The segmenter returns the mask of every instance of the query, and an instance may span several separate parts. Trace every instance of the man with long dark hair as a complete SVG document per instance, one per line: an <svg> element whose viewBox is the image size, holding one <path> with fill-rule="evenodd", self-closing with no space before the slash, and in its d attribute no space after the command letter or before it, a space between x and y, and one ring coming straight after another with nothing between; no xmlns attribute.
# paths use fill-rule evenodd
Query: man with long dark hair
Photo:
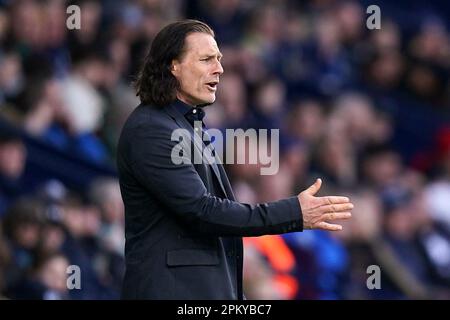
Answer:
<svg viewBox="0 0 450 320"><path fill-rule="evenodd" d="M174 131L183 129L193 136L197 134L194 129L200 129L193 123L201 123L204 113L202 107L213 103L220 76L224 71L221 64L221 54L214 37L214 33L208 25L196 20L186 20L168 25L162 29L154 39L136 83L137 94L142 102L132 113L124 126L119 143L117 159L121 190L126 212L126 273L123 286L122 297L128 299L243 299L242 281L243 250L241 237L292 232L308 229L341 230L341 225L329 223L335 220L349 218L353 207L348 198L338 196L314 197L321 185L320 179L299 195L277 201L253 206L236 201L225 171L220 163L208 163L174 162L173 153L179 143L171 138Z"/></svg>

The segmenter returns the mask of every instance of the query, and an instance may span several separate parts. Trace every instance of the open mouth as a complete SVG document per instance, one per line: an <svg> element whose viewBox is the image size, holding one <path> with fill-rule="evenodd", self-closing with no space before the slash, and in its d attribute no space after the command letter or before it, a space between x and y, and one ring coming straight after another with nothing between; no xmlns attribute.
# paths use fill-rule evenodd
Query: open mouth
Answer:
<svg viewBox="0 0 450 320"><path fill-rule="evenodd" d="M212 91L216 91L217 89L217 84L220 82L216 81L214 81L212 82L206 83L206 84L209 90L210 89Z"/></svg>

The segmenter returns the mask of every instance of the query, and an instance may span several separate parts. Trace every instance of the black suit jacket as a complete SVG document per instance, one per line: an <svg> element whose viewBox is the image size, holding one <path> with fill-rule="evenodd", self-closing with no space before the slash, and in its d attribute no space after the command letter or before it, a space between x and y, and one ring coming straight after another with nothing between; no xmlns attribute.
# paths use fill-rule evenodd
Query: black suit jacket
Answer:
<svg viewBox="0 0 450 320"><path fill-rule="evenodd" d="M236 202L229 182L222 165L194 164L174 164L171 159L172 150L179 142L171 140L172 131L181 128L188 130L193 140L194 131L191 125L175 106L176 102L163 108L157 108L147 105L140 105L132 113L125 124L119 142L117 160L122 197L125 205L126 267L122 293L123 299L243 299L242 278L243 255L242 236L254 236L299 231L303 228L301 210L296 196L278 201L254 206Z"/></svg>

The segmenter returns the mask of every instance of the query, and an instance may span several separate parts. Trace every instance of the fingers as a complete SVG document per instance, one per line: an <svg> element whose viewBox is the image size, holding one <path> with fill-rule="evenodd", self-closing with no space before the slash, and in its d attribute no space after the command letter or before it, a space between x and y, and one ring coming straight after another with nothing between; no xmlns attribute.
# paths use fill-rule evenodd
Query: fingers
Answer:
<svg viewBox="0 0 450 320"><path fill-rule="evenodd" d="M345 204L327 205L321 208L326 208L323 215L319 219L319 221L315 224L314 228L319 229L331 231L338 231L342 230L342 226L337 224L333 224L326 221L343 220L348 219L352 216L350 211L353 207L353 203L343 203Z"/></svg>
<svg viewBox="0 0 450 320"><path fill-rule="evenodd" d="M334 204L345 203L350 202L350 199L348 197L338 196L329 196L325 197L320 197L321 200L323 204Z"/></svg>
<svg viewBox="0 0 450 320"><path fill-rule="evenodd" d="M305 190L305 193L307 193L311 195L315 195L319 190L322 184L322 180L320 178L316 180L314 184L309 187L309 188Z"/></svg>
<svg viewBox="0 0 450 320"><path fill-rule="evenodd" d="M337 224L333 224L322 221L317 224L317 229L320 229L328 231L338 231L342 230L342 226Z"/></svg>
<svg viewBox="0 0 450 320"><path fill-rule="evenodd" d="M334 212L332 213L327 213L322 216L322 220L326 221L341 220L347 219L351 218L351 212Z"/></svg>
<svg viewBox="0 0 450 320"><path fill-rule="evenodd" d="M325 205L321 206L320 208L323 213L338 212L343 212L352 210L354 206L352 203L339 203L341 204L337 204Z"/></svg>

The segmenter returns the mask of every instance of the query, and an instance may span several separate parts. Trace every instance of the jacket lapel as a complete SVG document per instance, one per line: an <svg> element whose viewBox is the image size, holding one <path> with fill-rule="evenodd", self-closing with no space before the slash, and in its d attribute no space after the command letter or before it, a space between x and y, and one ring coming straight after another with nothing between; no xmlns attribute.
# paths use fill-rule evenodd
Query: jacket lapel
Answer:
<svg viewBox="0 0 450 320"><path fill-rule="evenodd" d="M191 136L191 141L194 141L195 148L194 152L199 152L200 158L202 160L203 150L206 148L200 135L193 130L191 125L185 117L171 104L163 109L171 116L180 127L189 131ZM225 171L222 166L221 161L216 152L215 155L215 162L211 163L210 164L224 194L229 198L232 193L228 192L227 191L223 183L221 176L221 172L219 172L219 167L222 167L221 170ZM225 173L224 176L226 179L225 181L229 184L229 183Z"/></svg>
<svg viewBox="0 0 450 320"><path fill-rule="evenodd" d="M219 171L224 182L224 184L226 191L227 198L231 200L235 201L236 199L232 190L231 185L228 178L224 168L222 164L220 162L218 165Z"/></svg>

